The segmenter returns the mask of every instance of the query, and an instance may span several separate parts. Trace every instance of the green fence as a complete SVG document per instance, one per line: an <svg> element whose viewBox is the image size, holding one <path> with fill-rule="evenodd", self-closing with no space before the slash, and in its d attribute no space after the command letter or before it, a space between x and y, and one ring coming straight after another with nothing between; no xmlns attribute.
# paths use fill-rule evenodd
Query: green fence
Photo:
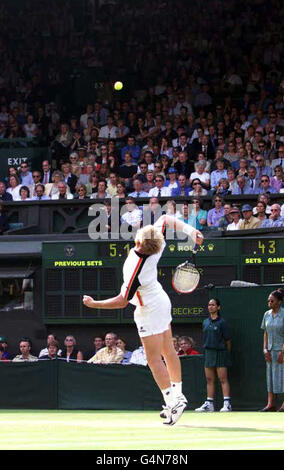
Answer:
<svg viewBox="0 0 284 470"><path fill-rule="evenodd" d="M159 410L162 404L161 394L153 380L149 367L130 365L101 365L69 363L58 361L41 361L34 363L0 363L0 379L3 386L0 398L0 409L102 409L125 410ZM183 380L183 389L185 394L189 399L190 409L194 409L201 404L206 396L206 388L203 365L203 355L199 356L182 358ZM265 404L264 368L261 367L261 381L257 375L257 387L245 387L244 382L242 386L246 389L244 394L238 389L239 377L233 373L231 378L232 382L233 397L232 401L234 409L245 410L256 410ZM252 381L256 371L253 367L251 371ZM217 402L217 407L221 406L220 393Z"/></svg>

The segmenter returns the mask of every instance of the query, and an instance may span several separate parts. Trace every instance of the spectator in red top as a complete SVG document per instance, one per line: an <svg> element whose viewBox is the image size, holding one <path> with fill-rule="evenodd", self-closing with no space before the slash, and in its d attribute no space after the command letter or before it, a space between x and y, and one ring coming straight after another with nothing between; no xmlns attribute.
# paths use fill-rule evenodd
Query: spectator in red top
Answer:
<svg viewBox="0 0 284 470"><path fill-rule="evenodd" d="M199 355L200 353L197 351L193 349L195 345L195 344L194 340L191 337L183 336L180 338L179 345L180 349L178 353L179 356L195 355Z"/></svg>
<svg viewBox="0 0 284 470"><path fill-rule="evenodd" d="M0 346L0 361L8 361L9 363L9 359L6 359L3 355L5 351L3 347L4 346Z"/></svg>

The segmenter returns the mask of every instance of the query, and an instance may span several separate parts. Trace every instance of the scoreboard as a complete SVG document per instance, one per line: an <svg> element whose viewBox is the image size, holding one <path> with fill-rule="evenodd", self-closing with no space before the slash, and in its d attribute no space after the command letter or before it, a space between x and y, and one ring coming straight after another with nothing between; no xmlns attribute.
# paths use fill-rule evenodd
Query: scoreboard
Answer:
<svg viewBox="0 0 284 470"><path fill-rule="evenodd" d="M134 308L131 304L121 310L96 310L85 307L82 303L82 296L86 294L100 300L118 295L122 282L122 266L130 250L135 245L131 241L77 241L75 242L44 242L42 254L42 310L46 323L72 322L77 323L127 323L132 321ZM229 287L232 280L242 280L259 284L284 284L284 238L276 238L220 239L205 239L196 256L197 266L200 272L200 283L198 289L190 295L178 294L173 290L171 283L172 274L176 266L188 258L193 247L186 242L172 241L168 242L158 266L158 279L170 297L172 304L172 314L175 322L201 322L207 314L207 304L211 294L208 285Z"/></svg>

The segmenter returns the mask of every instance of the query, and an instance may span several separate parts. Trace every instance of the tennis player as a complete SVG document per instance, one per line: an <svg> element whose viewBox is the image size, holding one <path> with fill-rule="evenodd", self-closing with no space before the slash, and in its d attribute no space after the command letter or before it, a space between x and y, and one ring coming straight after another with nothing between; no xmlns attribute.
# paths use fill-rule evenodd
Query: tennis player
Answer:
<svg viewBox="0 0 284 470"><path fill-rule="evenodd" d="M166 245L164 234L166 227L185 233L199 245L203 243L203 235L199 231L180 220L168 215L162 215L154 225L148 225L138 230L135 239L135 247L131 249L123 267L123 283L120 294L116 297L98 301L89 296L83 296L83 302L87 307L101 309L114 309L125 308L129 302L135 305L134 319L146 354L147 361L156 382L162 393L165 403L163 410L160 416L165 418L164 424L171 425L175 424L181 416L187 405L187 400L182 391L181 363L173 346L171 326L171 303L168 296L157 279L157 266Z"/></svg>

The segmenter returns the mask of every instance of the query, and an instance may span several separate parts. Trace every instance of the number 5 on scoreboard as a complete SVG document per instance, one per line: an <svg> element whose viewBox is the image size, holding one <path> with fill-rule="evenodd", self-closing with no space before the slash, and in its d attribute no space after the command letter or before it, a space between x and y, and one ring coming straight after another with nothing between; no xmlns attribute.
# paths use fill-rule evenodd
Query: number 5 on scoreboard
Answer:
<svg viewBox="0 0 284 470"><path fill-rule="evenodd" d="M112 257L116 257L117 253L116 245L115 243L111 243L110 246L110 256Z"/></svg>

